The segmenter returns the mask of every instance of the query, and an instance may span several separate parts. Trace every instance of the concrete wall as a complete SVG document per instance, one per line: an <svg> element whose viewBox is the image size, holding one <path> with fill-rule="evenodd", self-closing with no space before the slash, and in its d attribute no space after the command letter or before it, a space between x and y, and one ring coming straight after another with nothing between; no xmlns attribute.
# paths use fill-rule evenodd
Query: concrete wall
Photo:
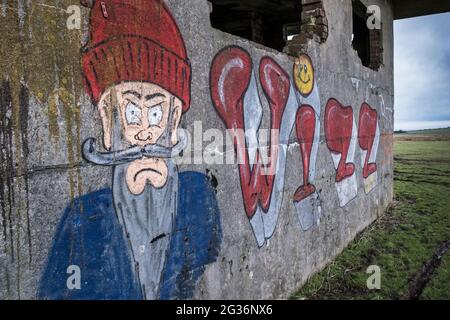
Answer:
<svg viewBox="0 0 450 320"><path fill-rule="evenodd" d="M190 109L181 115L180 127L187 130L195 144L182 155L197 154L196 164L180 164L169 172L166 184L173 186L164 196L156 195L154 178L148 177L144 193L151 195L155 208L143 228L135 227L123 212L113 177L118 177L111 166L95 165L82 157L82 141L95 136L100 147L104 135L97 101L82 80L106 77L100 74L93 75L86 57L80 50L89 38L89 9L81 7L82 29L69 30L66 25L71 14L63 11L79 2L72 0L48 1L48 6L25 0L14 1L5 0L0 3L1 29L0 53L1 95L0 126L1 159L0 196L0 299L65 298L155 298L285 298L340 253L356 235L381 215L393 198L393 12L388 0L372 0L382 8L384 64L378 72L363 67L351 45L352 21L350 0L324 0L323 5L328 18L329 34L325 43L319 44L312 39L300 60L211 28L207 2L202 0L171 0L166 2L184 40L191 69L190 103L173 84L174 78L154 80ZM270 129L278 120L280 128L279 152L274 159L278 166L272 176L259 175L253 171L256 188L246 192L246 174L253 174L247 164L207 164L199 158L198 142L199 122L204 130L238 128L243 123L258 129L258 114L262 110L261 129ZM299 80L300 68L311 63L314 68L314 86L311 90ZM171 30L152 25L163 38L158 44L178 45L164 39ZM114 1L106 1L106 20L115 19ZM363 171L366 144L372 145L372 155ZM129 19L129 31L138 32L139 20ZM304 183L303 168L307 159L309 163L308 183ZM159 226L164 229L164 239L157 239ZM349 149L346 161L341 161L343 149ZM76 287L78 270L81 276L80 291ZM311 107L299 112L299 105ZM203 150L211 143L205 138ZM366 116L359 117L363 107Z"/></svg>

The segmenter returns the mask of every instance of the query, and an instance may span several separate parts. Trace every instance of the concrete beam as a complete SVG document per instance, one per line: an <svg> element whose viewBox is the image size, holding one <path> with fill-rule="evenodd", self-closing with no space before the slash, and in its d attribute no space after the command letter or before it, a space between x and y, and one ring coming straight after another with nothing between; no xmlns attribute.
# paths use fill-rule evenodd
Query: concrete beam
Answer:
<svg viewBox="0 0 450 320"><path fill-rule="evenodd" d="M441 13L450 12L450 1L446 0L393 0L394 16L394 20L417 17L421 16Z"/></svg>

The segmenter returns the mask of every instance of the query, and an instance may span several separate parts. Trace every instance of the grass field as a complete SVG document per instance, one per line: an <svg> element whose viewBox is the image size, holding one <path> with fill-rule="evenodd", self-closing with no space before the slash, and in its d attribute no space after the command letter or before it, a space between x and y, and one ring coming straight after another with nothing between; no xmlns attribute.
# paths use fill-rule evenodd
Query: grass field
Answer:
<svg viewBox="0 0 450 320"><path fill-rule="evenodd" d="M384 216L356 238L341 255L321 272L312 277L300 291L293 295L291 299L450 299L450 223L450 128L411 132L395 136L395 145L394 184L395 200ZM378 265L381 270L381 290L368 290L366 283L369 276L366 271L370 265Z"/></svg>

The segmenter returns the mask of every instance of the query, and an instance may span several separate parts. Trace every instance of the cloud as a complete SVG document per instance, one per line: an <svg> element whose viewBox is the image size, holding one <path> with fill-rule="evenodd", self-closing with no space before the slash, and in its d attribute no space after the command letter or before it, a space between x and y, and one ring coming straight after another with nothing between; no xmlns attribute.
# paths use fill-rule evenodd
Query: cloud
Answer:
<svg viewBox="0 0 450 320"><path fill-rule="evenodd" d="M394 22L394 43L395 59L394 63L395 91L395 103L396 121L425 121L450 120L450 13L402 20Z"/></svg>

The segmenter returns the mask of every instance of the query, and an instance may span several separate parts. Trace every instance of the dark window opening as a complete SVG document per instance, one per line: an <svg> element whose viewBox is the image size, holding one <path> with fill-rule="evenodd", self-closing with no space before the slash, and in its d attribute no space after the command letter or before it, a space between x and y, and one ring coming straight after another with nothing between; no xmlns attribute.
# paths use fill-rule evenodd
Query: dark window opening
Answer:
<svg viewBox="0 0 450 320"><path fill-rule="evenodd" d="M260 0L256 1L240 0L211 0L212 7L211 16L211 24L215 28L223 31L252 41L274 49L278 51L282 51L286 44L295 35L300 33L301 10L301 0Z"/></svg>
<svg viewBox="0 0 450 320"><path fill-rule="evenodd" d="M352 47L356 50L363 65L377 71L383 62L382 29L369 29L367 23L369 16L367 13L367 7L359 0L352 0L353 12L353 26Z"/></svg>

